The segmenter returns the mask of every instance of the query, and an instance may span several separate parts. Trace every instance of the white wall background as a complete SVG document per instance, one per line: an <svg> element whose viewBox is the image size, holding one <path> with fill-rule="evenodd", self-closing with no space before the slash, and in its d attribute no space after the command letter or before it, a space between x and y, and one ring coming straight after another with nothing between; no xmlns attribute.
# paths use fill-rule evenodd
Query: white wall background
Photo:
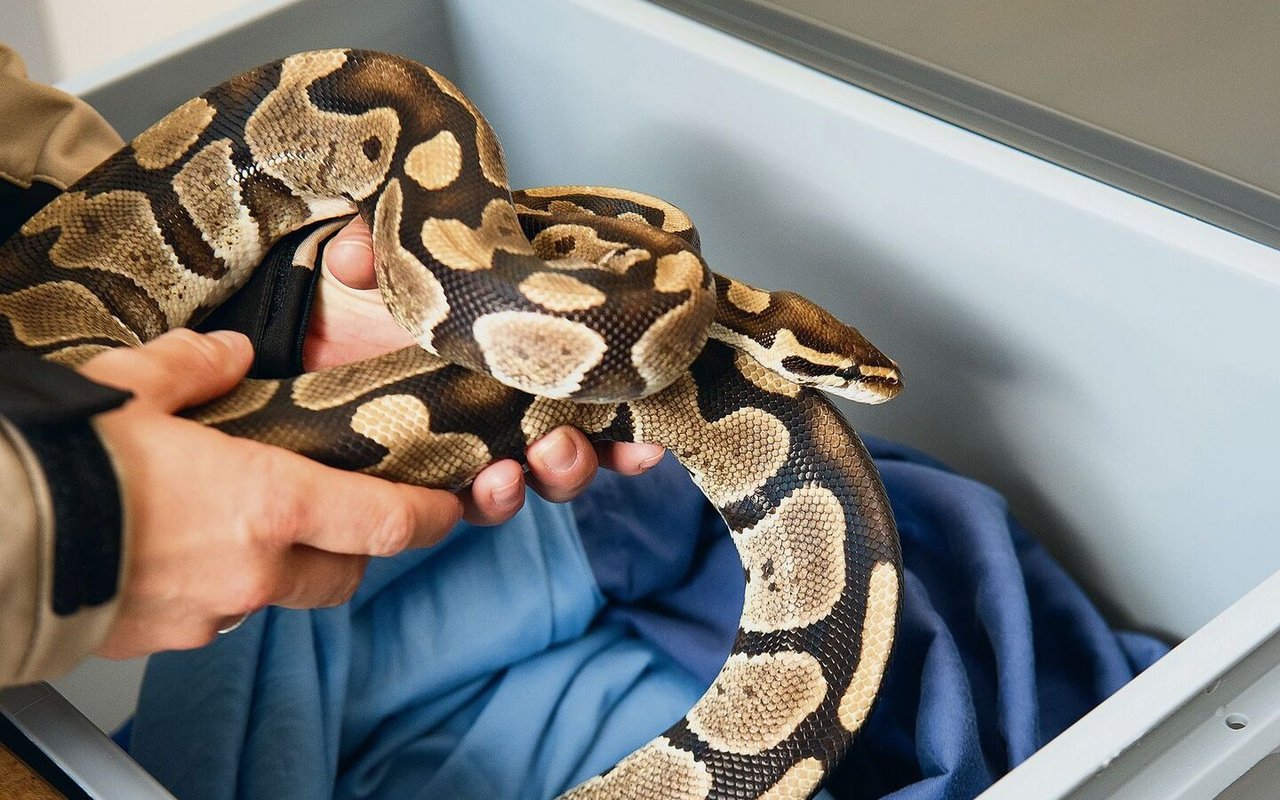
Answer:
<svg viewBox="0 0 1280 800"><path fill-rule="evenodd" d="M114 60L234 10L251 4L251 0L201 0L197 2L178 2L168 0L0 0L0 39L17 50L25 59L30 76L43 82L53 83L100 68Z"/></svg>

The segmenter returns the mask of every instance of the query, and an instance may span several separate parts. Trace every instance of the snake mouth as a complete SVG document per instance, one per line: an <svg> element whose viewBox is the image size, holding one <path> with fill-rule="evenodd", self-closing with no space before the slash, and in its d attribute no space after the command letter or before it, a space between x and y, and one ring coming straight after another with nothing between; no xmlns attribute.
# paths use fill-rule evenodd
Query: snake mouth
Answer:
<svg viewBox="0 0 1280 800"><path fill-rule="evenodd" d="M904 387L904 382L901 372L896 366L860 365L858 369L859 376L855 384L862 390L865 398L862 402L875 403L882 403L892 399L898 395Z"/></svg>

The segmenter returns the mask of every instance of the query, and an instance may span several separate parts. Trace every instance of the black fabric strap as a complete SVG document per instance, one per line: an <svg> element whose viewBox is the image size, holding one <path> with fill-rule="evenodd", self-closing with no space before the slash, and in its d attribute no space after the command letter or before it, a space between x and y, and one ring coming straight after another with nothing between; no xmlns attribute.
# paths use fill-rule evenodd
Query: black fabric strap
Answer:
<svg viewBox="0 0 1280 800"><path fill-rule="evenodd" d="M40 181L33 181L29 187L22 187L0 178L0 242L5 241L14 233L33 215L62 192L57 187Z"/></svg>
<svg viewBox="0 0 1280 800"><path fill-rule="evenodd" d="M131 397L130 393L93 382L72 369L47 361L32 353L16 351L0 353L0 415L17 424L50 424L85 418L120 406Z"/></svg>
<svg viewBox="0 0 1280 800"><path fill-rule="evenodd" d="M200 331L227 329L243 332L254 344L255 360L249 375L259 378L281 378L302 374L302 348L313 300L315 283L319 277L324 243L318 248L315 265L310 268L295 264L295 254L299 247L317 228L312 226L287 235L275 245L245 285L197 326Z"/></svg>
<svg viewBox="0 0 1280 800"><path fill-rule="evenodd" d="M29 423L16 425L44 471L50 495L54 521L54 558L51 600L54 613L65 617L86 606L97 606L110 600L116 593L121 558L122 508L118 483L110 459L87 417L45 424Z"/></svg>

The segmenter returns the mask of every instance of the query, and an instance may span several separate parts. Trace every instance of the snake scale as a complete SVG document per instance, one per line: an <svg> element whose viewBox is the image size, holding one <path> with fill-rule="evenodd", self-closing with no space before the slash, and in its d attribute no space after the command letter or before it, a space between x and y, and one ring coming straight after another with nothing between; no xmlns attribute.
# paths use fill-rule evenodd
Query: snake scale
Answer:
<svg viewBox="0 0 1280 800"><path fill-rule="evenodd" d="M371 360L285 380L254 380L189 415L226 432L289 448L328 464L434 487L461 488L492 459L523 456L526 445L558 425L574 424L595 440L654 442L673 451L727 522L745 568L746 591L739 633L722 671L698 703L666 732L564 796L574 798L802 798L813 794L868 717L886 669L899 612L901 576L896 529L877 473L860 440L820 389L869 403L888 400L902 385L896 366L853 329L794 293L763 291L709 272L689 217L661 200L625 190L570 186L510 192L498 139L474 105L440 74L398 57L363 50L305 52L246 72L181 105L48 205L0 249L0 347L25 349L74 366L107 347L139 345L165 331L198 321L243 284L275 240L311 222L358 212L372 228L379 284L389 309L420 345Z"/></svg>

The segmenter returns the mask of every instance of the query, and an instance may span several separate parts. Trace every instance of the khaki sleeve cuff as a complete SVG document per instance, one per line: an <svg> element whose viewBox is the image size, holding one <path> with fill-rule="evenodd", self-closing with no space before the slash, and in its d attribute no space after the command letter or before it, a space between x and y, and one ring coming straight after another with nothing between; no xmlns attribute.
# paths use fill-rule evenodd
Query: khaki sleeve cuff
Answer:
<svg viewBox="0 0 1280 800"><path fill-rule="evenodd" d="M0 505L0 685L31 682L55 677L69 671L103 641L117 614L119 595L97 605L86 605L64 616L53 609L55 546L54 504L44 472L22 434L8 422L0 418L0 497L5 499Z"/></svg>

